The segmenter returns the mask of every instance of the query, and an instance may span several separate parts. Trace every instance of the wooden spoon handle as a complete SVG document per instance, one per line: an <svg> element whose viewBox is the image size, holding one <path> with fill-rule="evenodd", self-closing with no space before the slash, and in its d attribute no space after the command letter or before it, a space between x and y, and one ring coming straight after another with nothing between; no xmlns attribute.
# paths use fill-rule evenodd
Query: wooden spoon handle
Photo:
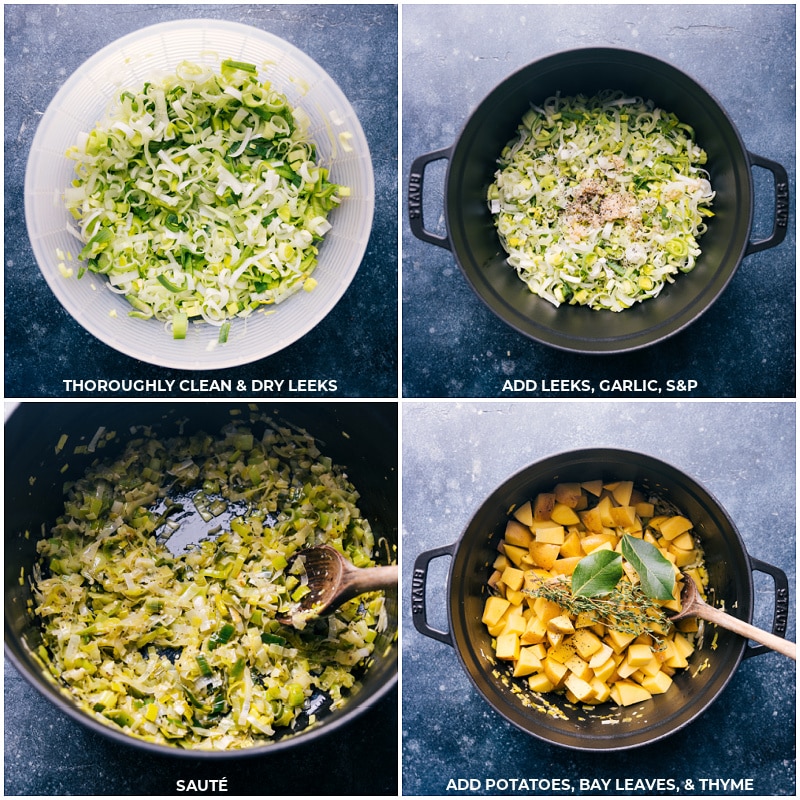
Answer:
<svg viewBox="0 0 800 800"><path fill-rule="evenodd" d="M346 587L348 595L352 597L366 592L392 588L398 584L398 565L393 565L376 567L347 569L343 583Z"/></svg>
<svg viewBox="0 0 800 800"><path fill-rule="evenodd" d="M792 642L756 627L726 613L715 607L705 605L697 610L697 616L766 646L784 655L796 660L796 643Z"/></svg>

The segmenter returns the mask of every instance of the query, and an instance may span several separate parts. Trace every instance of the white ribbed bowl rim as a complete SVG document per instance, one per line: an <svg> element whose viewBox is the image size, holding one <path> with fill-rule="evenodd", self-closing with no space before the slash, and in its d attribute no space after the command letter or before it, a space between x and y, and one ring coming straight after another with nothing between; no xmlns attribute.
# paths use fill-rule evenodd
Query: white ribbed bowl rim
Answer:
<svg viewBox="0 0 800 800"><path fill-rule="evenodd" d="M100 50L71 75L51 101L36 131L27 163L25 182L25 218L34 255L45 280L59 301L78 323L107 345L134 358L160 366L187 370L218 369L250 363L278 352L307 334L334 308L354 278L367 247L374 211L374 179L368 143L356 114L340 88L318 64L293 45L268 32L236 22L200 19L160 23L128 34ZM205 323L191 324L185 340L173 340L161 322L127 317L130 307L124 299L105 288L105 278L89 273L77 280L77 260L71 264L75 276L66 279L59 270L59 251L72 253L75 259L83 246L66 227L72 218L63 205L62 194L73 178L73 163L64 155L82 131L89 132L103 116L115 96L124 88L140 89L144 82L186 60L216 67L226 58L258 64L260 76L286 95L293 107L301 107L310 118L309 136L317 146L318 159L330 169L330 180L349 187L352 193L328 217L333 226L320 246L319 262L313 276L319 283L312 292L301 291L281 303L243 319L233 319L227 344L217 344L219 328ZM349 133L350 151L340 145L339 133Z"/></svg>

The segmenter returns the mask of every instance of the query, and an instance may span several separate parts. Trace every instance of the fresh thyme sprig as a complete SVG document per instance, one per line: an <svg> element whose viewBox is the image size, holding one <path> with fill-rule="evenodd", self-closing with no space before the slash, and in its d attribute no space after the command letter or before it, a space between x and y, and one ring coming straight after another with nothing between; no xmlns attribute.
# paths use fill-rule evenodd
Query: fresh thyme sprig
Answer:
<svg viewBox="0 0 800 800"><path fill-rule="evenodd" d="M611 592L602 596L589 597L573 594L568 581L563 578L545 580L530 572L523 593L533 597L540 597L553 602L569 613L575 615L582 613L590 614L598 622L613 630L638 636L645 633L657 640L665 636L673 625L662 608L658 605L638 586L625 579L621 580Z"/></svg>

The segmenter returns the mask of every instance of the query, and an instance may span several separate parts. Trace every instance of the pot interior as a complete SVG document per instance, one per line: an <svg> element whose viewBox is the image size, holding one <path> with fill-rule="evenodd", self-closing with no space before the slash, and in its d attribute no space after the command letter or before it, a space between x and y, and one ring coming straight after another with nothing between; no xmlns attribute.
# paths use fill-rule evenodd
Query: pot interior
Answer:
<svg viewBox="0 0 800 800"><path fill-rule="evenodd" d="M702 645L691 657L688 669L675 674L670 690L643 703L619 710L612 702L595 707L571 705L562 694L533 694L522 680L513 680L505 666L492 659L491 637L481 619L487 592L487 580L505 529L507 509L533 499L539 491L549 491L560 481L633 480L636 486L671 503L690 518L705 551L711 601L749 622L752 614L752 580L748 556L733 522L710 494L685 474L650 456L608 449L591 449L554 456L522 470L499 487L480 507L462 536L451 563L448 589L450 629L455 648L470 678L483 697L508 721L530 734L559 745L580 750L622 750L650 743L685 727L713 701L733 675L744 652L745 642L733 633L707 625Z"/></svg>
<svg viewBox="0 0 800 800"><path fill-rule="evenodd" d="M562 53L536 62L511 75L485 98L469 119L453 149L446 180L445 209L452 250L468 281L491 310L507 323L528 336L558 348L589 353L609 353L640 348L677 333L709 307L727 285L744 254L752 220L752 178L746 151L734 126L721 106L695 81L665 62L631 51L593 48ZM501 150L514 136L525 111L560 91L564 97L582 93L589 96L603 89L618 89L651 100L695 129L697 142L706 150L711 183L716 193L706 234L699 240L702 251L693 272L680 276L657 297L617 313L566 305L557 308L531 293L506 261L485 196L494 175Z"/></svg>
<svg viewBox="0 0 800 800"><path fill-rule="evenodd" d="M195 756L198 752L147 743L104 725L85 714L57 686L32 655L41 640L39 628L26 606L31 594L27 579L20 584L20 571L29 576L36 557L36 542L63 511L63 483L82 474L99 454L74 454L74 445L90 443L100 425L119 434L102 453L123 448L131 426L151 425L167 433L203 431L215 434L232 418L231 409L240 412L236 419L248 420L248 404L206 403L90 403L31 403L20 405L6 422L5 519L5 633L7 653L28 680L66 713L107 736L169 754ZM395 404L263 404L259 411L306 430L318 440L321 451L342 467L360 494L360 509L373 528L377 542L383 536L392 548L397 544L397 413ZM323 718L313 727L270 743L238 751L203 752L203 757L241 755L284 748L332 730L368 707L392 687L397 675L396 636L398 615L397 591L387 592L388 629L378 637L373 663L364 675L359 689L342 709ZM58 454L55 448L62 434L70 436Z"/></svg>

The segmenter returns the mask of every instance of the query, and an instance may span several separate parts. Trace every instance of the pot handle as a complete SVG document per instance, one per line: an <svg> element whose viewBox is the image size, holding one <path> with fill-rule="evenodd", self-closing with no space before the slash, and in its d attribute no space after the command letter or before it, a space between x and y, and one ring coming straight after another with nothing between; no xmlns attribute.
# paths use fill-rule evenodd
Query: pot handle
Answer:
<svg viewBox="0 0 800 800"><path fill-rule="evenodd" d="M774 584L775 597L773 617L772 633L784 639L787 628L789 608L789 590L787 576L782 570L765 562L750 556L752 570L767 574L772 577ZM743 653L745 658L773 651L764 645L748 645Z"/></svg>
<svg viewBox="0 0 800 800"><path fill-rule="evenodd" d="M745 251L745 256L776 246L783 241L787 233L789 210L789 185L787 172L784 167L776 162L748 151L751 167L755 165L769 170L773 174L774 184L775 202L773 228L771 233L767 238L749 243Z"/></svg>
<svg viewBox="0 0 800 800"><path fill-rule="evenodd" d="M421 553L415 560L412 581L412 595L411 600L412 618L415 628L424 635L453 647L453 643L450 633L438 630L430 626L427 621L426 606L426 595L428 568L431 561L437 558L452 555L456 544L452 544Z"/></svg>
<svg viewBox="0 0 800 800"><path fill-rule="evenodd" d="M413 161L409 175L408 192L408 212L410 228L415 237L423 241L450 250L452 249L448 235L443 236L432 233L425 229L423 215L423 191L425 167L431 162L445 159L449 160L452 152L452 146L421 155Z"/></svg>

